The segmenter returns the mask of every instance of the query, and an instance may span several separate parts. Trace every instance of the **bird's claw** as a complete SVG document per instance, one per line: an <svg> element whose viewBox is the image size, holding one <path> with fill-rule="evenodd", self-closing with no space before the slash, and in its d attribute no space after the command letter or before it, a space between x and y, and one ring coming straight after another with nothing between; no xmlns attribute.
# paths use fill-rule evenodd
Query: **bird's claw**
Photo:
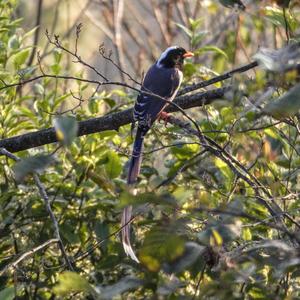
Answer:
<svg viewBox="0 0 300 300"><path fill-rule="evenodd" d="M168 122L168 120L170 116L168 113L163 111L163 112L160 113L158 117L158 121L159 123L162 119L164 121L165 125L165 127Z"/></svg>

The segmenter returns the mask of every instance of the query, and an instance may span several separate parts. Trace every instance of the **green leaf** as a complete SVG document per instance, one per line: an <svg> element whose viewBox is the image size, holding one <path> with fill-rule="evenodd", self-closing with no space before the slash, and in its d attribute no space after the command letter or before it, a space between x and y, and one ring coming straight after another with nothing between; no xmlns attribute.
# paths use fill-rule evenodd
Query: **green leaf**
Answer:
<svg viewBox="0 0 300 300"><path fill-rule="evenodd" d="M211 246L220 246L224 243L226 243L240 236L241 234L241 222L238 220L236 220L235 223L227 224L222 224L222 223L215 225L213 225L198 233L198 238L200 242L206 245Z"/></svg>
<svg viewBox="0 0 300 300"><path fill-rule="evenodd" d="M54 160L52 156L48 155L39 155L31 157L30 157L23 159L15 164L13 168L15 175L16 180L17 182L21 182L25 177L27 175L31 173L43 171L47 166L54 162Z"/></svg>
<svg viewBox="0 0 300 300"><path fill-rule="evenodd" d="M61 60L62 56L62 50L58 48L54 48L53 51L53 53L56 65L57 64L59 64Z"/></svg>
<svg viewBox="0 0 300 300"><path fill-rule="evenodd" d="M106 222L104 222L96 221L95 227L94 231L95 229L96 236L100 239L98 240L103 240L103 243L100 244L100 246L105 252L107 249L107 245L108 241L107 238L109 235L109 227Z"/></svg>
<svg viewBox="0 0 300 300"><path fill-rule="evenodd" d="M170 262L174 261L182 255L183 255L185 249L184 242L183 238L173 233L174 226L170 226L166 228L158 226L159 227L152 228L147 234L145 238L144 243L140 251L139 256L140 261L152 272L157 272L161 267L162 263L166 262Z"/></svg>
<svg viewBox="0 0 300 300"><path fill-rule="evenodd" d="M54 74L54 75L58 75L59 74L61 70L61 66L58 64L53 64L51 67L51 69Z"/></svg>
<svg viewBox="0 0 300 300"><path fill-rule="evenodd" d="M187 242L185 245L185 249L183 254L178 258L177 258L175 262L167 264L164 267L164 271L170 274L175 273L179 273L185 270L190 266L194 264L199 257L203 255L206 250L206 247L205 247L193 242Z"/></svg>
<svg viewBox="0 0 300 300"><path fill-rule="evenodd" d="M215 159L215 163L216 167L220 170L223 175L227 180L231 179L233 175L231 170L229 166L222 160L221 159L216 157Z"/></svg>
<svg viewBox="0 0 300 300"><path fill-rule="evenodd" d="M34 85L34 89L35 93L40 94L38 95L43 95L44 93L44 88L41 84L37 83L35 84Z"/></svg>
<svg viewBox="0 0 300 300"><path fill-rule="evenodd" d="M116 283L112 285L108 286L97 286L97 290L99 297L99 299L109 300L110 299L116 299L113 297L115 297L124 293L128 291L134 290L142 286L143 285L143 281L134 277L128 276L127 276Z"/></svg>
<svg viewBox="0 0 300 300"><path fill-rule="evenodd" d="M183 25L178 23L175 23L175 25L181 29L190 37L192 37L192 33L193 35L192 31Z"/></svg>
<svg viewBox="0 0 300 300"><path fill-rule="evenodd" d="M207 46L202 47L195 51L196 56L197 55L201 55L202 53L209 52L215 52L222 55L223 56L227 59L228 59L228 56L227 55L223 50L216 46L211 45L207 45Z"/></svg>
<svg viewBox="0 0 300 300"><path fill-rule="evenodd" d="M194 31L200 27L200 24L201 26L203 22L203 18L199 18L195 20L191 18L189 18L189 23L192 31Z"/></svg>
<svg viewBox="0 0 300 300"><path fill-rule="evenodd" d="M192 190L187 188L183 186L179 186L173 191L172 195L177 199L178 203L179 201L182 205L185 201L186 202L192 197L193 193L193 191Z"/></svg>
<svg viewBox="0 0 300 300"><path fill-rule="evenodd" d="M242 236L244 240L248 241L252 240L252 235L251 230L247 227L245 228L243 228L242 232Z"/></svg>
<svg viewBox="0 0 300 300"><path fill-rule="evenodd" d="M78 124L75 118L71 116L62 116L54 119L54 127L56 131L56 135L58 140L62 142L63 145L68 146L72 143L73 140L77 137L78 129Z"/></svg>
<svg viewBox="0 0 300 300"><path fill-rule="evenodd" d="M223 240L221 235L220 235L218 231L213 228L212 229L212 235L210 237L210 246L221 246L223 244Z"/></svg>
<svg viewBox="0 0 300 300"><path fill-rule="evenodd" d="M78 274L74 272L66 271L65 272L59 275L59 281L57 285L53 287L53 292L58 295L62 296L66 296L72 294L70 293L79 292L85 292L87 293L92 291L93 289L86 279L82 277Z"/></svg>
<svg viewBox="0 0 300 300"><path fill-rule="evenodd" d="M202 31L195 33L192 35L191 42L192 47L197 47L199 44L207 34L209 32L205 31Z"/></svg>
<svg viewBox="0 0 300 300"><path fill-rule="evenodd" d="M270 102L263 108L263 112L272 116L278 119L285 118L297 114L300 108L300 84L298 84L291 89L287 92L277 99Z"/></svg>
<svg viewBox="0 0 300 300"><path fill-rule="evenodd" d="M268 6L264 8L265 14L265 18L270 21L270 22L276 26L281 27L285 29L286 27L286 22L291 30L293 31L297 29L298 25L297 21L294 18L286 9L284 16L283 10L273 6Z"/></svg>
<svg viewBox="0 0 300 300"><path fill-rule="evenodd" d="M143 193L138 193L138 195L134 195L126 191L125 191L121 193L120 198L120 203L121 207L125 207L129 205L136 206L138 206L145 203L152 203L160 205L167 205L176 206L177 204L175 198L171 195L167 193L159 194L153 192ZM191 195L190 190L187 195L189 196Z"/></svg>
<svg viewBox="0 0 300 300"><path fill-rule="evenodd" d="M14 35L9 39L8 43L8 47L11 49L17 49L21 46L20 45L19 41L16 35Z"/></svg>
<svg viewBox="0 0 300 300"><path fill-rule="evenodd" d="M0 299L3 300L13 300L15 296L15 291L14 287L8 287L0 291Z"/></svg>
<svg viewBox="0 0 300 300"><path fill-rule="evenodd" d="M75 244L80 242L80 240L79 236L77 232L75 232L74 228L71 224L65 223L61 225L60 224L60 228L62 236L71 244Z"/></svg>
<svg viewBox="0 0 300 300"><path fill-rule="evenodd" d="M35 27L29 31L24 34L22 38L22 40L24 40L29 37L33 35L39 27L40 26L37 26Z"/></svg>
<svg viewBox="0 0 300 300"><path fill-rule="evenodd" d="M21 65L24 64L30 53L30 49L28 48L27 48L20 51L15 54L11 55L7 62L7 66L8 70L15 71L19 69L20 69Z"/></svg>
<svg viewBox="0 0 300 300"><path fill-rule="evenodd" d="M105 163L105 168L108 176L112 179L118 177L121 173L123 167L119 157L117 153L114 151L110 151L108 152L107 153L107 158L108 160L106 164Z"/></svg>

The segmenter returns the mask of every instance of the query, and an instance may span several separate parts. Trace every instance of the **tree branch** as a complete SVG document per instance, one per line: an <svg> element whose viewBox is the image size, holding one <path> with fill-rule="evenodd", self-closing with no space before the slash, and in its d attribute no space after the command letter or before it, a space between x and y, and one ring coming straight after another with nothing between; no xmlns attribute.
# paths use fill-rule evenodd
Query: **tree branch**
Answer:
<svg viewBox="0 0 300 300"><path fill-rule="evenodd" d="M34 181L44 202L47 211L53 224L54 230L54 234L58 243L64 259L68 269L73 270L73 267L65 250L65 248L63 242L61 238L60 233L58 222L53 211L52 210L47 192L46 192L45 188L40 180L38 175L34 172L33 177ZM0 154L4 155L15 161L20 161L20 158L11 153L4 148L0 148Z"/></svg>
<svg viewBox="0 0 300 300"><path fill-rule="evenodd" d="M122 111L97 118L95 118L79 122L78 136L81 136L108 130L116 130L120 127L133 122L133 108ZM55 130L52 126L52 128L45 129L1 140L0 141L0 148L4 148L11 152L16 152L52 143L57 142ZM223 97L226 91L228 91L230 87L225 87L188 96L181 96L176 98L174 102L183 109L202 106L202 105L211 103L215 100ZM169 105L166 110L168 112L174 112L179 110L174 106Z"/></svg>
<svg viewBox="0 0 300 300"><path fill-rule="evenodd" d="M53 243L57 243L60 241L57 239L50 239L42 244L22 254L17 260L12 263L7 265L0 271L0 275L2 275L8 270L11 268L15 269L20 262L26 259L34 254L40 250L41 250L47 247L51 244Z"/></svg>
<svg viewBox="0 0 300 300"><path fill-rule="evenodd" d="M254 68L258 66L258 62L257 61L253 61L253 62L238 68L232 70L219 76L214 77L208 80L204 81L188 86L184 88L179 91L178 95L182 95L199 89L230 78L235 74L238 73L242 73Z"/></svg>

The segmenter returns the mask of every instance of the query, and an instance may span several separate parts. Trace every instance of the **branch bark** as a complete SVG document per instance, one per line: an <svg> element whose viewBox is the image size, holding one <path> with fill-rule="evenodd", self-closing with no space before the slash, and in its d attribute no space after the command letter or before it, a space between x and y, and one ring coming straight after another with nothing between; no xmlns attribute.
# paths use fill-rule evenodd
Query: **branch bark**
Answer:
<svg viewBox="0 0 300 300"><path fill-rule="evenodd" d="M78 136L81 136L104 131L109 130L118 130L120 127L133 122L133 109L132 108L120 112L114 113L108 115L79 122ZM4 148L11 152L16 152L52 143L57 142L55 130L52 126L51 128L41 130L1 140L0 141L0 148ZM209 91L197 93L193 95L177 97L174 102L183 109L189 109L189 108L202 106L210 103L217 99L224 97L225 92L231 88L229 87L225 87L223 88L216 89ZM179 110L174 106L169 105L166 110L168 112L174 112Z"/></svg>

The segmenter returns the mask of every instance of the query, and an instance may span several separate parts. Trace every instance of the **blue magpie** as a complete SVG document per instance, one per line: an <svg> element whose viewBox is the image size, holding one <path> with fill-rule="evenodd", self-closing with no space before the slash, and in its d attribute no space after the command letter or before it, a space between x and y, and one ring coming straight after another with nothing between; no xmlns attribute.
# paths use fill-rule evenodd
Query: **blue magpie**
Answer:
<svg viewBox="0 0 300 300"><path fill-rule="evenodd" d="M145 75L142 85L141 91L136 100L133 113L134 121L138 123L132 154L129 166L127 181L127 185L135 185L140 171L144 138L154 122L160 117L165 116L163 111L168 104L165 100L172 101L175 97L181 84L183 76L182 71L184 59L194 55L192 52L186 51L183 47L173 46L168 48L162 53L160 57L150 68ZM138 263L139 261L132 248L130 240L130 224L132 213L132 207L129 206L124 209L122 217L122 242L125 253Z"/></svg>

